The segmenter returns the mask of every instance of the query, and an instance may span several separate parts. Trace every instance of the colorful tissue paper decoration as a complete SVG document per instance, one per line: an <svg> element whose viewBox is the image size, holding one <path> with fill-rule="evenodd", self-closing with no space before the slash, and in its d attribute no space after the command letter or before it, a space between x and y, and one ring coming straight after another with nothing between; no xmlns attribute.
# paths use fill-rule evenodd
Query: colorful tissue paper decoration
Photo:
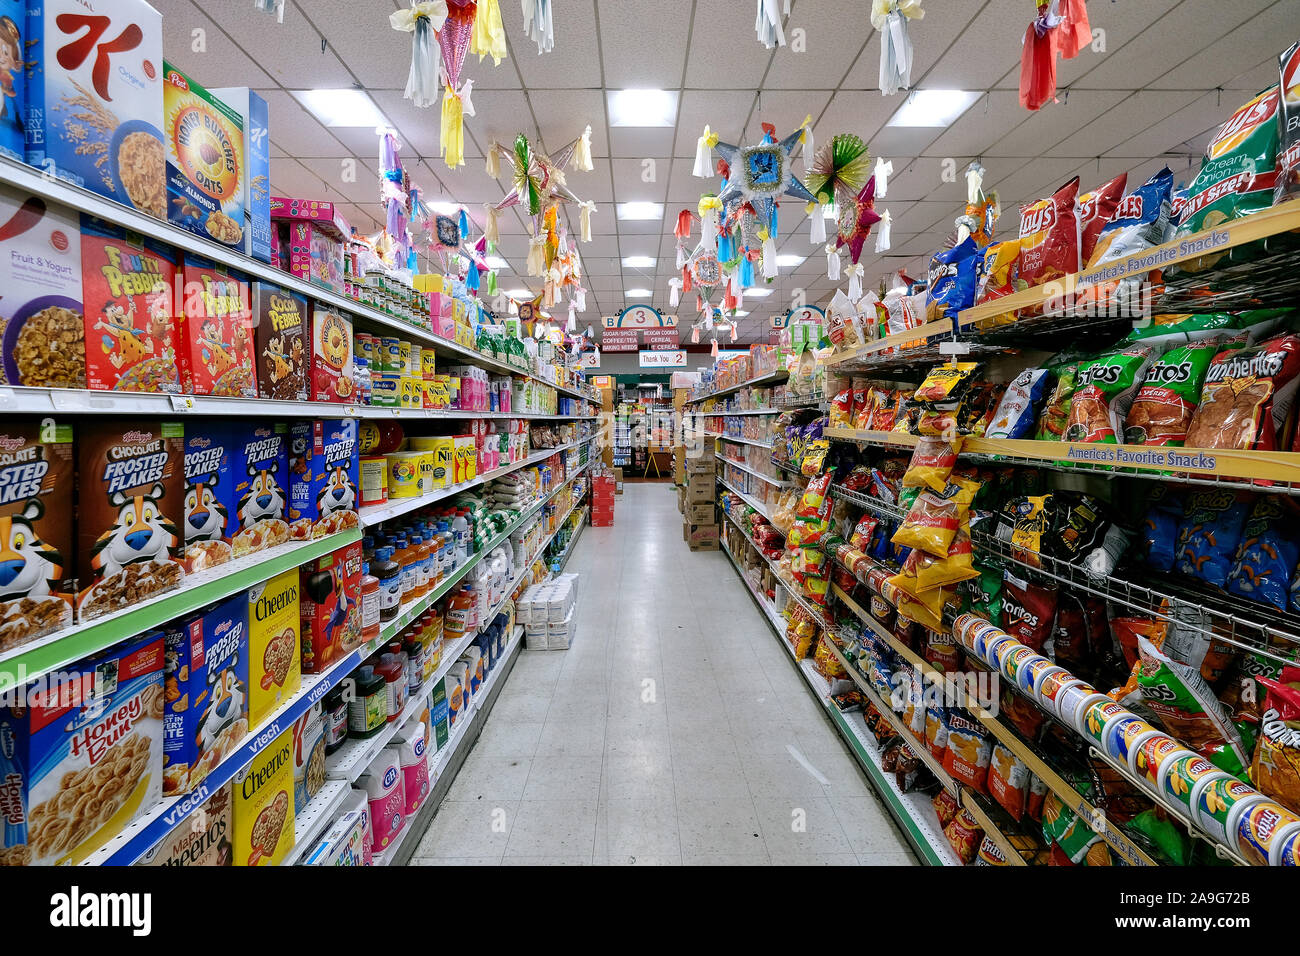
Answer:
<svg viewBox="0 0 1300 956"><path fill-rule="evenodd" d="M920 0L872 0L870 18L871 24L879 34L881 39L879 74L879 85L882 95L891 95L910 87L913 62L913 47L908 30L908 20L920 20L924 15Z"/></svg>
<svg viewBox="0 0 1300 956"><path fill-rule="evenodd" d="M875 180L871 177L853 200L841 204L837 230L836 249L848 247L851 263L858 264L863 246L873 227L881 218L875 211Z"/></svg>
<svg viewBox="0 0 1300 956"><path fill-rule="evenodd" d="M587 142L587 165L590 165L589 146L590 126L583 135L567 145L553 159L535 149L523 134L516 137L512 149L493 142L488 149L492 156L488 168L499 167L496 156L508 158L513 165L511 190L503 200L490 206L497 212L516 205L524 206L533 220L533 237L542 235L544 214L560 202L584 204L567 186L564 169L576 157L581 160L580 146ZM588 205L584 214L589 217L595 205Z"/></svg>
<svg viewBox="0 0 1300 956"><path fill-rule="evenodd" d="M757 10L755 27L758 40L766 49L773 49L778 46L784 46L786 42L781 21L783 15L788 16L790 12L790 0L767 0L757 0Z"/></svg>
<svg viewBox="0 0 1300 956"><path fill-rule="evenodd" d="M1057 54L1071 60L1093 41L1085 0L1035 0L1036 16L1027 29L1023 41L1021 71L1019 89L1021 106L1035 112L1050 100L1056 102Z"/></svg>
<svg viewBox="0 0 1300 956"><path fill-rule="evenodd" d="M442 29L448 14L447 0L425 0L405 9L396 11L389 16L391 28L398 31L412 33L412 57L404 97L412 101L417 107L426 108L436 103L441 87L440 81L441 63L437 32Z"/></svg>
<svg viewBox="0 0 1300 956"><path fill-rule="evenodd" d="M870 157L867 145L860 137L852 134L838 134L816 151L806 175L806 186L814 196L816 202L822 205L841 204L852 201L871 176Z"/></svg>
<svg viewBox="0 0 1300 956"><path fill-rule="evenodd" d="M803 139L807 122L778 143L775 138L775 128L770 124L761 124L765 134L759 145L741 146L719 142L714 147L722 156L730 171L726 188L718 195L725 208L732 201L741 200L751 206L762 227L774 229L775 203L783 194L810 201L816 199L793 173L790 160L792 151Z"/></svg>

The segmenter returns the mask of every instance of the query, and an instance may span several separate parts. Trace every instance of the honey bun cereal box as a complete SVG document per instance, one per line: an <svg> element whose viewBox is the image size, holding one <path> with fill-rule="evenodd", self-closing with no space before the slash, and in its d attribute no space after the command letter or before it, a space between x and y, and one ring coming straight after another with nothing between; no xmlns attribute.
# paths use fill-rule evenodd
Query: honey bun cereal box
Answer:
<svg viewBox="0 0 1300 956"><path fill-rule="evenodd" d="M247 591L249 630L249 720L251 728L259 728L278 707L297 693L301 685L299 594L300 586L298 568L292 568L269 580L254 586Z"/></svg>
<svg viewBox="0 0 1300 956"><path fill-rule="evenodd" d="M270 173L269 109L266 100L247 87L213 89L208 91L240 116L244 132L244 153L247 165L244 181L244 208L245 214L243 251L251 257L267 263L272 261L272 244L269 183Z"/></svg>
<svg viewBox="0 0 1300 956"><path fill-rule="evenodd" d="M27 30L26 15L26 0L0 0L0 155L21 162L25 159L23 119L26 87L25 70L25 46L23 32Z"/></svg>
<svg viewBox="0 0 1300 956"><path fill-rule="evenodd" d="M360 526L357 509L360 462L356 419L338 419L295 422L290 427L289 519L291 535L294 540L322 537L335 532Z"/></svg>
<svg viewBox="0 0 1300 956"><path fill-rule="evenodd" d="M83 309L80 227L77 213L47 204L45 200L0 183L0 323L3 342L0 376L4 384L45 387L82 388L86 387L86 354Z"/></svg>
<svg viewBox="0 0 1300 956"><path fill-rule="evenodd" d="M52 865L81 863L162 798L164 640L156 631L63 670L64 681L31 684L23 704L0 707L0 830L0 865Z"/></svg>
<svg viewBox="0 0 1300 956"><path fill-rule="evenodd" d="M244 246L247 163L242 116L172 65L164 61L163 106L164 136L167 153L167 221L196 235L242 250Z"/></svg>
<svg viewBox="0 0 1300 956"><path fill-rule="evenodd" d="M166 222L167 217L166 154L163 138L162 17L142 0L35 0L27 4L25 154L28 164Z"/></svg>
<svg viewBox="0 0 1300 956"><path fill-rule="evenodd" d="M185 545L184 560L187 572L195 572L227 562L234 556L233 538L239 523L232 517L236 512L235 472L232 466L233 447L239 438L236 423L194 419L186 429L184 452L184 489L183 521Z"/></svg>
<svg viewBox="0 0 1300 956"><path fill-rule="evenodd" d="M73 536L74 467L72 426L52 423L0 423L0 651L8 651L72 623L75 590Z"/></svg>
<svg viewBox="0 0 1300 956"><path fill-rule="evenodd" d="M168 795L187 792L199 785L248 733L248 604L242 591L205 610L185 616L165 627L165 645L163 793Z"/></svg>
<svg viewBox="0 0 1300 956"><path fill-rule="evenodd" d="M151 420L104 420L84 423L79 430L77 520L78 560L78 620L86 621L125 608L180 585L183 577L182 560L184 540L181 524L184 497L183 432L181 424Z"/></svg>
<svg viewBox="0 0 1300 956"><path fill-rule="evenodd" d="M301 667L304 674L321 673L362 643L360 601L362 546L360 542L355 542L299 568L301 589L300 596Z"/></svg>
<svg viewBox="0 0 1300 956"><path fill-rule="evenodd" d="M309 397L308 376L310 332L308 301L302 296L270 283L258 281L252 284L252 310L255 327L255 342L259 392L262 398L289 401L307 401Z"/></svg>
<svg viewBox="0 0 1300 956"><path fill-rule="evenodd" d="M235 501L236 529L233 536L234 557L238 557L289 542L290 538L289 515L289 426L283 423L266 423L250 426L245 423L231 422L239 437L234 443L231 463Z"/></svg>
<svg viewBox="0 0 1300 956"><path fill-rule="evenodd" d="M234 851L233 864L237 866L277 866L292 847L294 840L293 762L292 729L288 729L268 743L246 768L238 773L233 780Z"/></svg>
<svg viewBox="0 0 1300 956"><path fill-rule="evenodd" d="M145 866L230 866L233 848L232 783L228 782L210 795L200 808L184 823L172 829L134 865Z"/></svg>
<svg viewBox="0 0 1300 956"><path fill-rule="evenodd" d="M252 320L248 284L208 261L196 256L186 255L183 268L184 292L178 323L179 343L178 352L183 392L188 394L251 398L257 397Z"/></svg>

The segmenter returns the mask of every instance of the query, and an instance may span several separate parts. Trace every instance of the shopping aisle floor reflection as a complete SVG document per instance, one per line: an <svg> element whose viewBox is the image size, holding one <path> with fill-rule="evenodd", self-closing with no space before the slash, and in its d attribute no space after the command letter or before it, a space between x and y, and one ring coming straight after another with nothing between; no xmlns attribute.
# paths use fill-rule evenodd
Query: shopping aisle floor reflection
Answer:
<svg viewBox="0 0 1300 956"><path fill-rule="evenodd" d="M915 859L721 552L690 552L682 539L675 495L663 485L628 483L616 503L614 527L585 529L567 569L581 574L577 639L568 651L522 653L464 766L414 855L413 864L481 863L490 864L913 864Z"/></svg>

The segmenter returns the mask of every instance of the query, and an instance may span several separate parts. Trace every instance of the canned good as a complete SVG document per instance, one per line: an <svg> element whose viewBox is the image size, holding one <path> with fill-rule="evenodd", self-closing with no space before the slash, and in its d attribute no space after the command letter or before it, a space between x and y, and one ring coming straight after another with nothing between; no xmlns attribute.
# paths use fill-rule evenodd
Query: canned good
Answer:
<svg viewBox="0 0 1300 956"><path fill-rule="evenodd" d="M410 373L411 363L412 343L406 340L399 340L398 349L397 367L394 371L401 376L408 376Z"/></svg>
<svg viewBox="0 0 1300 956"><path fill-rule="evenodd" d="M1028 665L1035 659L1047 660L1028 646L1017 642L1012 646L1003 645L998 654L998 666L1004 676L1013 682L1017 682L1017 676L1021 668Z"/></svg>
<svg viewBox="0 0 1300 956"><path fill-rule="evenodd" d="M1300 818L1272 801L1253 804L1239 815L1236 822L1237 846L1243 857L1255 865L1277 865L1274 859L1280 855L1284 839L1287 835L1300 832Z"/></svg>
<svg viewBox="0 0 1300 956"><path fill-rule="evenodd" d="M1159 768L1157 789L1166 802L1184 807L1190 812L1194 805L1199 786L1213 779L1232 779L1230 775L1220 770L1199 754L1187 750L1164 762Z"/></svg>
<svg viewBox="0 0 1300 956"><path fill-rule="evenodd" d="M994 669L1000 669L998 658L1003 651L1021 643L1010 634L1000 633L985 638L985 662Z"/></svg>
<svg viewBox="0 0 1300 956"><path fill-rule="evenodd" d="M429 451L420 451L418 461L419 477L422 494L428 494L435 490L436 453Z"/></svg>
<svg viewBox="0 0 1300 956"><path fill-rule="evenodd" d="M420 377L427 381L434 379L436 375L436 354L432 348L424 348L421 353Z"/></svg>
<svg viewBox="0 0 1300 956"><path fill-rule="evenodd" d="M1016 677L1017 684L1026 694L1035 695L1036 689L1046 675L1065 670L1054 664L1049 658L1039 656L1022 663Z"/></svg>
<svg viewBox="0 0 1300 956"><path fill-rule="evenodd" d="M392 452L386 456L388 467L388 486L390 498L400 498L419 497L422 492L419 479L419 466L420 452Z"/></svg>
<svg viewBox="0 0 1300 956"><path fill-rule="evenodd" d="M365 506L385 503L388 499L388 460L380 455L360 458L360 506Z"/></svg>
<svg viewBox="0 0 1300 956"><path fill-rule="evenodd" d="M1236 846L1237 823L1241 815L1256 804L1267 802L1267 798L1250 786L1226 774L1224 778L1210 780L1199 789L1193 805L1193 819L1202 830L1218 842L1230 846Z"/></svg>
<svg viewBox="0 0 1300 956"><path fill-rule="evenodd" d="M1076 715L1076 730L1082 735L1089 737L1100 746L1102 734L1108 720L1120 714L1128 714L1127 709L1104 695L1098 694L1084 701Z"/></svg>
<svg viewBox="0 0 1300 956"><path fill-rule="evenodd" d="M1146 735L1134 742L1129 751L1129 768L1142 783L1154 792L1159 792L1159 777L1162 765L1175 759L1184 754L1189 753L1180 741L1161 732L1157 731Z"/></svg>
<svg viewBox="0 0 1300 956"><path fill-rule="evenodd" d="M1276 860L1271 860L1272 865L1295 867L1300 861L1300 830L1289 830L1275 843L1275 852Z"/></svg>
<svg viewBox="0 0 1300 956"><path fill-rule="evenodd" d="M379 349L376 357L378 364L376 368L381 372L395 374L399 373L400 351L400 340L395 336L382 336L379 340Z"/></svg>

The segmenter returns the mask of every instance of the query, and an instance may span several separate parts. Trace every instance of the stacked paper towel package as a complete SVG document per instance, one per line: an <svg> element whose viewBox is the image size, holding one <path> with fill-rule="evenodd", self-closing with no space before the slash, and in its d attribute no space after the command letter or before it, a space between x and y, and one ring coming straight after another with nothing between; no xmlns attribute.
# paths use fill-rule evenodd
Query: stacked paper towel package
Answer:
<svg viewBox="0 0 1300 956"><path fill-rule="evenodd" d="M519 599L516 610L517 622L525 626L525 647L529 650L561 650L569 648L576 637L576 623L574 611L578 594L578 574L562 574L547 582L530 586Z"/></svg>

